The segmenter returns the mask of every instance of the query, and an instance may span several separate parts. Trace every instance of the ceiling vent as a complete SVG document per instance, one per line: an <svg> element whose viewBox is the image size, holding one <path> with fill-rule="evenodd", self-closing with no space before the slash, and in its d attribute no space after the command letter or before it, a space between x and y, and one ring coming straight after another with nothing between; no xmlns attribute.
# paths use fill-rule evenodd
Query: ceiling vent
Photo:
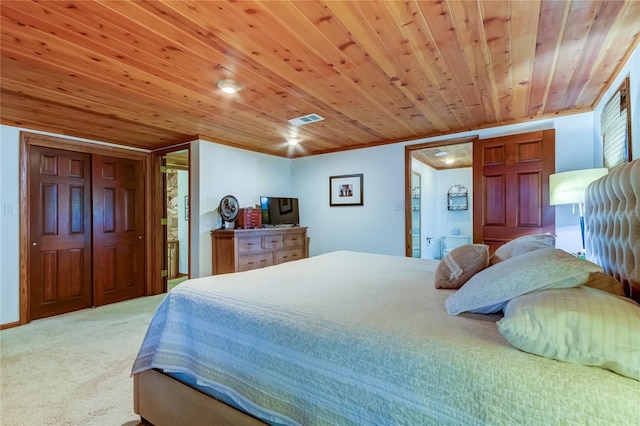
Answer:
<svg viewBox="0 0 640 426"><path fill-rule="evenodd" d="M316 114L309 114L307 115L295 118L288 120L288 122L294 125L299 126L300 126L320 121L324 120L324 118Z"/></svg>

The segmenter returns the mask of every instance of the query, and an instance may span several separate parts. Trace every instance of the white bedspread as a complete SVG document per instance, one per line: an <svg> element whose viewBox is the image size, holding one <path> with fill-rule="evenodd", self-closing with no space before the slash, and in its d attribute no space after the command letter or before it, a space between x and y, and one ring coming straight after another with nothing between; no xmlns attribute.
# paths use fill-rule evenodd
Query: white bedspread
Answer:
<svg viewBox="0 0 640 426"><path fill-rule="evenodd" d="M168 294L155 315L133 367L133 374L151 368L187 373L203 384L229 396L243 409L269 422L309 425L348 425L505 424L576 425L591 424L616 425L637 424L640 401L640 383L603 369L574 365L523 353L510 346L497 331L496 317L484 315L447 316L444 303L451 290L434 290L433 275L438 261L350 252L337 252L254 271L195 279L181 284Z"/></svg>

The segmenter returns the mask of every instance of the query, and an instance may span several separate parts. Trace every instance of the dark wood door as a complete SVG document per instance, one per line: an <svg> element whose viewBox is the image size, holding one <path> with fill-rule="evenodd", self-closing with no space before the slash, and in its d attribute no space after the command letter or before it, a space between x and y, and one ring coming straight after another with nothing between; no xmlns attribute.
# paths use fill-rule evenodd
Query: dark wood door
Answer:
<svg viewBox="0 0 640 426"><path fill-rule="evenodd" d="M100 155L93 155L93 238L94 260L94 304L98 306L142 296L144 292L145 259L144 252L145 231L144 226L144 175L143 162L138 160L108 157Z"/></svg>
<svg viewBox="0 0 640 426"><path fill-rule="evenodd" d="M548 177L555 171L555 130L546 130L528 133L481 140L476 141L473 148L474 162L473 180L474 188L474 242L488 244L491 252L504 243L519 236L546 232L555 233L555 210L549 203Z"/></svg>
<svg viewBox="0 0 640 426"><path fill-rule="evenodd" d="M29 229L30 250L29 255L29 320L37 319L90 307L92 303L92 292L91 223L91 157L87 154L42 147L32 146L29 151L30 206Z"/></svg>

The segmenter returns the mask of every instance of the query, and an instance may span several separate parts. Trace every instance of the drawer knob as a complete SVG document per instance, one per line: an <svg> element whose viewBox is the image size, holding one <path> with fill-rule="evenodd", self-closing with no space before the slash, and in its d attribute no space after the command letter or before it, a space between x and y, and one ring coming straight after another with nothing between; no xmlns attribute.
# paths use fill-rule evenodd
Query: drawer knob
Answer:
<svg viewBox="0 0 640 426"><path fill-rule="evenodd" d="M246 244L250 246L253 245L255 244L253 242L249 242L249 243Z"/></svg>
<svg viewBox="0 0 640 426"><path fill-rule="evenodd" d="M289 257L287 256L283 256L283 259L287 259Z"/></svg>
<svg viewBox="0 0 640 426"><path fill-rule="evenodd" d="M251 261L247 263L250 265L255 264L253 263L255 262Z"/></svg>
<svg viewBox="0 0 640 426"><path fill-rule="evenodd" d="M263 263L266 262L266 259L263 259L259 262Z"/></svg>

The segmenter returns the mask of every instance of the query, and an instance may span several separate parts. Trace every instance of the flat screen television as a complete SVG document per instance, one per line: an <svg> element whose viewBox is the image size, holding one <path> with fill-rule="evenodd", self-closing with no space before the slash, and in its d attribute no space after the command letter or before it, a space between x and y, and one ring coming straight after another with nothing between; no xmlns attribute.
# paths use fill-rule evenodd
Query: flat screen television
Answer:
<svg viewBox="0 0 640 426"><path fill-rule="evenodd" d="M298 198L260 196L260 204L262 212L262 223L264 227L275 226L299 226L299 219Z"/></svg>

